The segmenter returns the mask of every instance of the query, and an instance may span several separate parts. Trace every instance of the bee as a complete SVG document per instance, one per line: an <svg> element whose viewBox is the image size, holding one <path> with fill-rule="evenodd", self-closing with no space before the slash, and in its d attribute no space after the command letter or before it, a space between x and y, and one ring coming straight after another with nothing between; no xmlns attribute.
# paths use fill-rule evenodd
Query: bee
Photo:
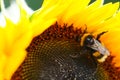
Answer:
<svg viewBox="0 0 120 80"><path fill-rule="evenodd" d="M80 45L86 47L88 47L95 51L93 54L94 58L95 56L97 60L99 62L104 62L106 59L110 54L109 50L99 41L100 36L104 34L105 33L107 32L103 32L99 34L98 35L96 39L92 34L85 33L81 38Z"/></svg>

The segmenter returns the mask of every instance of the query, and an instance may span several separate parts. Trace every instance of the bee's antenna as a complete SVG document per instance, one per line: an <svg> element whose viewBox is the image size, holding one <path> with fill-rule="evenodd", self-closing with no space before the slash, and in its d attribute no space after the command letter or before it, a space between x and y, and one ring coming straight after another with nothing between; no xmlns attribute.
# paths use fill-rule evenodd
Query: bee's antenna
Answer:
<svg viewBox="0 0 120 80"><path fill-rule="evenodd" d="M96 41L97 39L99 42L99 38L105 33L109 31L105 31L100 33L97 35Z"/></svg>

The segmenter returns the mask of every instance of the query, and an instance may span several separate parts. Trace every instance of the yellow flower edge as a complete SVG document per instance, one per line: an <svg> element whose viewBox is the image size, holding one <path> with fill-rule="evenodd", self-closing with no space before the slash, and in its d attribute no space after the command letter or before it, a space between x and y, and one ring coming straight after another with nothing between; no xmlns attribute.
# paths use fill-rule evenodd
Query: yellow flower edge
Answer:
<svg viewBox="0 0 120 80"><path fill-rule="evenodd" d="M102 25L105 27L98 29L98 32L102 30L104 30L108 31L106 34L101 37L101 41L104 42L104 43L107 47L109 50L111 54L111 56L114 56L113 60L113 64L114 63L116 67L120 67L120 62L119 64L120 60L120 50L119 52L120 46L119 47L120 41L120 35L119 37L120 31L120 23L119 25L120 19L120 12L119 10L117 14L113 16L114 17L110 19L103 24L99 26L103 26Z"/></svg>
<svg viewBox="0 0 120 80"><path fill-rule="evenodd" d="M1 35L0 40L0 65L0 80L10 80L10 79L12 75L23 61L27 53L26 54L26 49L29 45L32 39L36 36L40 34L45 30L51 25L55 23L56 21L61 25L66 24L70 25L73 24L74 28L82 28L84 29L87 25L87 31L94 34L95 35L99 33L104 31L108 31L106 34L101 37L101 40L109 50L111 53L111 55L115 56L113 62L115 62L117 66L120 66L118 61L120 61L119 57L119 46L115 45L119 43L119 36L115 36L115 35L119 34L120 31L118 21L120 20L114 21L118 15L118 14L114 17L112 17L116 12L118 8L119 4L118 2L113 4L111 3L109 3L105 5L103 5L103 0L97 0L93 3L88 6L90 0L78 0L54 0L56 1L50 0L44 0L44 2L41 8L35 12L34 12L32 16L29 16L22 5L23 4L20 4L19 0L17 0L18 4L19 5L21 14L19 22L16 24L15 24L10 20L6 17L6 26L2 28L3 27L0 27L0 31ZM112 22L111 26L110 23L110 22ZM114 37L114 39L110 39L113 38ZM110 41L107 40L109 39ZM108 9L109 7L109 11ZM114 31L114 35L113 33Z"/></svg>
<svg viewBox="0 0 120 80"><path fill-rule="evenodd" d="M0 39L0 58L0 80L10 80L11 77L16 70L23 61L25 59L26 53L27 55L26 49L29 45L34 37L40 34L41 33L51 25L56 22L57 18L57 17L60 13L64 11L63 7L65 8L66 6L66 9L69 2L70 4L70 0L66 0L60 1L62 0L57 0L54 2L51 0L44 0L44 2L41 8L35 12L34 13L32 16L28 15L30 14L26 12L20 0L16 0L19 6L20 10L20 17L19 21L16 24L12 22L9 18L4 15L6 20L6 25L4 26L0 26L0 34L1 32ZM66 2L65 5L62 6L58 9L61 9L55 14L52 12L57 11L57 7L64 3L65 2Z"/></svg>
<svg viewBox="0 0 120 80"><path fill-rule="evenodd" d="M0 60L0 65L1 63L0 70L1 68L0 73L0 80L5 80L3 79L9 80L12 75L16 69L17 69L24 59L26 55L26 51L25 50L30 43L32 39L32 30L28 27L24 27L26 26L30 23L29 22L28 17L27 19L25 15L24 14L24 18L23 20L22 16L20 20L17 24L14 24L11 20L6 17L6 26L5 26L1 28L0 27L1 32L0 30L1 35L0 40L0 44L3 44L0 47L1 48L0 52L1 50L1 55L2 55L4 56L0 56L4 58L3 60ZM22 11L21 14L23 14ZM22 25L24 24L24 26ZM24 19L24 22L23 21ZM25 22L25 25L24 23Z"/></svg>

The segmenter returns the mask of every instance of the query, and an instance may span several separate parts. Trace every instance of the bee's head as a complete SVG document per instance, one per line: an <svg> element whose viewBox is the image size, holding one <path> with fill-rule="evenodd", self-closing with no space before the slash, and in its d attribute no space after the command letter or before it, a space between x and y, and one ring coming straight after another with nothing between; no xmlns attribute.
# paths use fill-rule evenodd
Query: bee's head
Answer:
<svg viewBox="0 0 120 80"><path fill-rule="evenodd" d="M84 40L83 43L84 46L91 45L95 44L94 43L94 37L91 35L87 35Z"/></svg>
<svg viewBox="0 0 120 80"><path fill-rule="evenodd" d="M90 34L84 34L82 37L80 42L81 46L89 46L94 44L95 43L94 40L94 36Z"/></svg>

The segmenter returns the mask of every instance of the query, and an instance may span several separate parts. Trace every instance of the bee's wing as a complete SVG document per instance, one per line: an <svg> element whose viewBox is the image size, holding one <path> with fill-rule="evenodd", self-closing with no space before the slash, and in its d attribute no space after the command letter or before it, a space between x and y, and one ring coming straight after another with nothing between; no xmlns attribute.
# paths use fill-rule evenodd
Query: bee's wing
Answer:
<svg viewBox="0 0 120 80"><path fill-rule="evenodd" d="M110 54L107 48L104 48L106 47L99 42L99 41L94 39L94 44L87 47L93 48L91 49L98 51L100 54L109 56Z"/></svg>

